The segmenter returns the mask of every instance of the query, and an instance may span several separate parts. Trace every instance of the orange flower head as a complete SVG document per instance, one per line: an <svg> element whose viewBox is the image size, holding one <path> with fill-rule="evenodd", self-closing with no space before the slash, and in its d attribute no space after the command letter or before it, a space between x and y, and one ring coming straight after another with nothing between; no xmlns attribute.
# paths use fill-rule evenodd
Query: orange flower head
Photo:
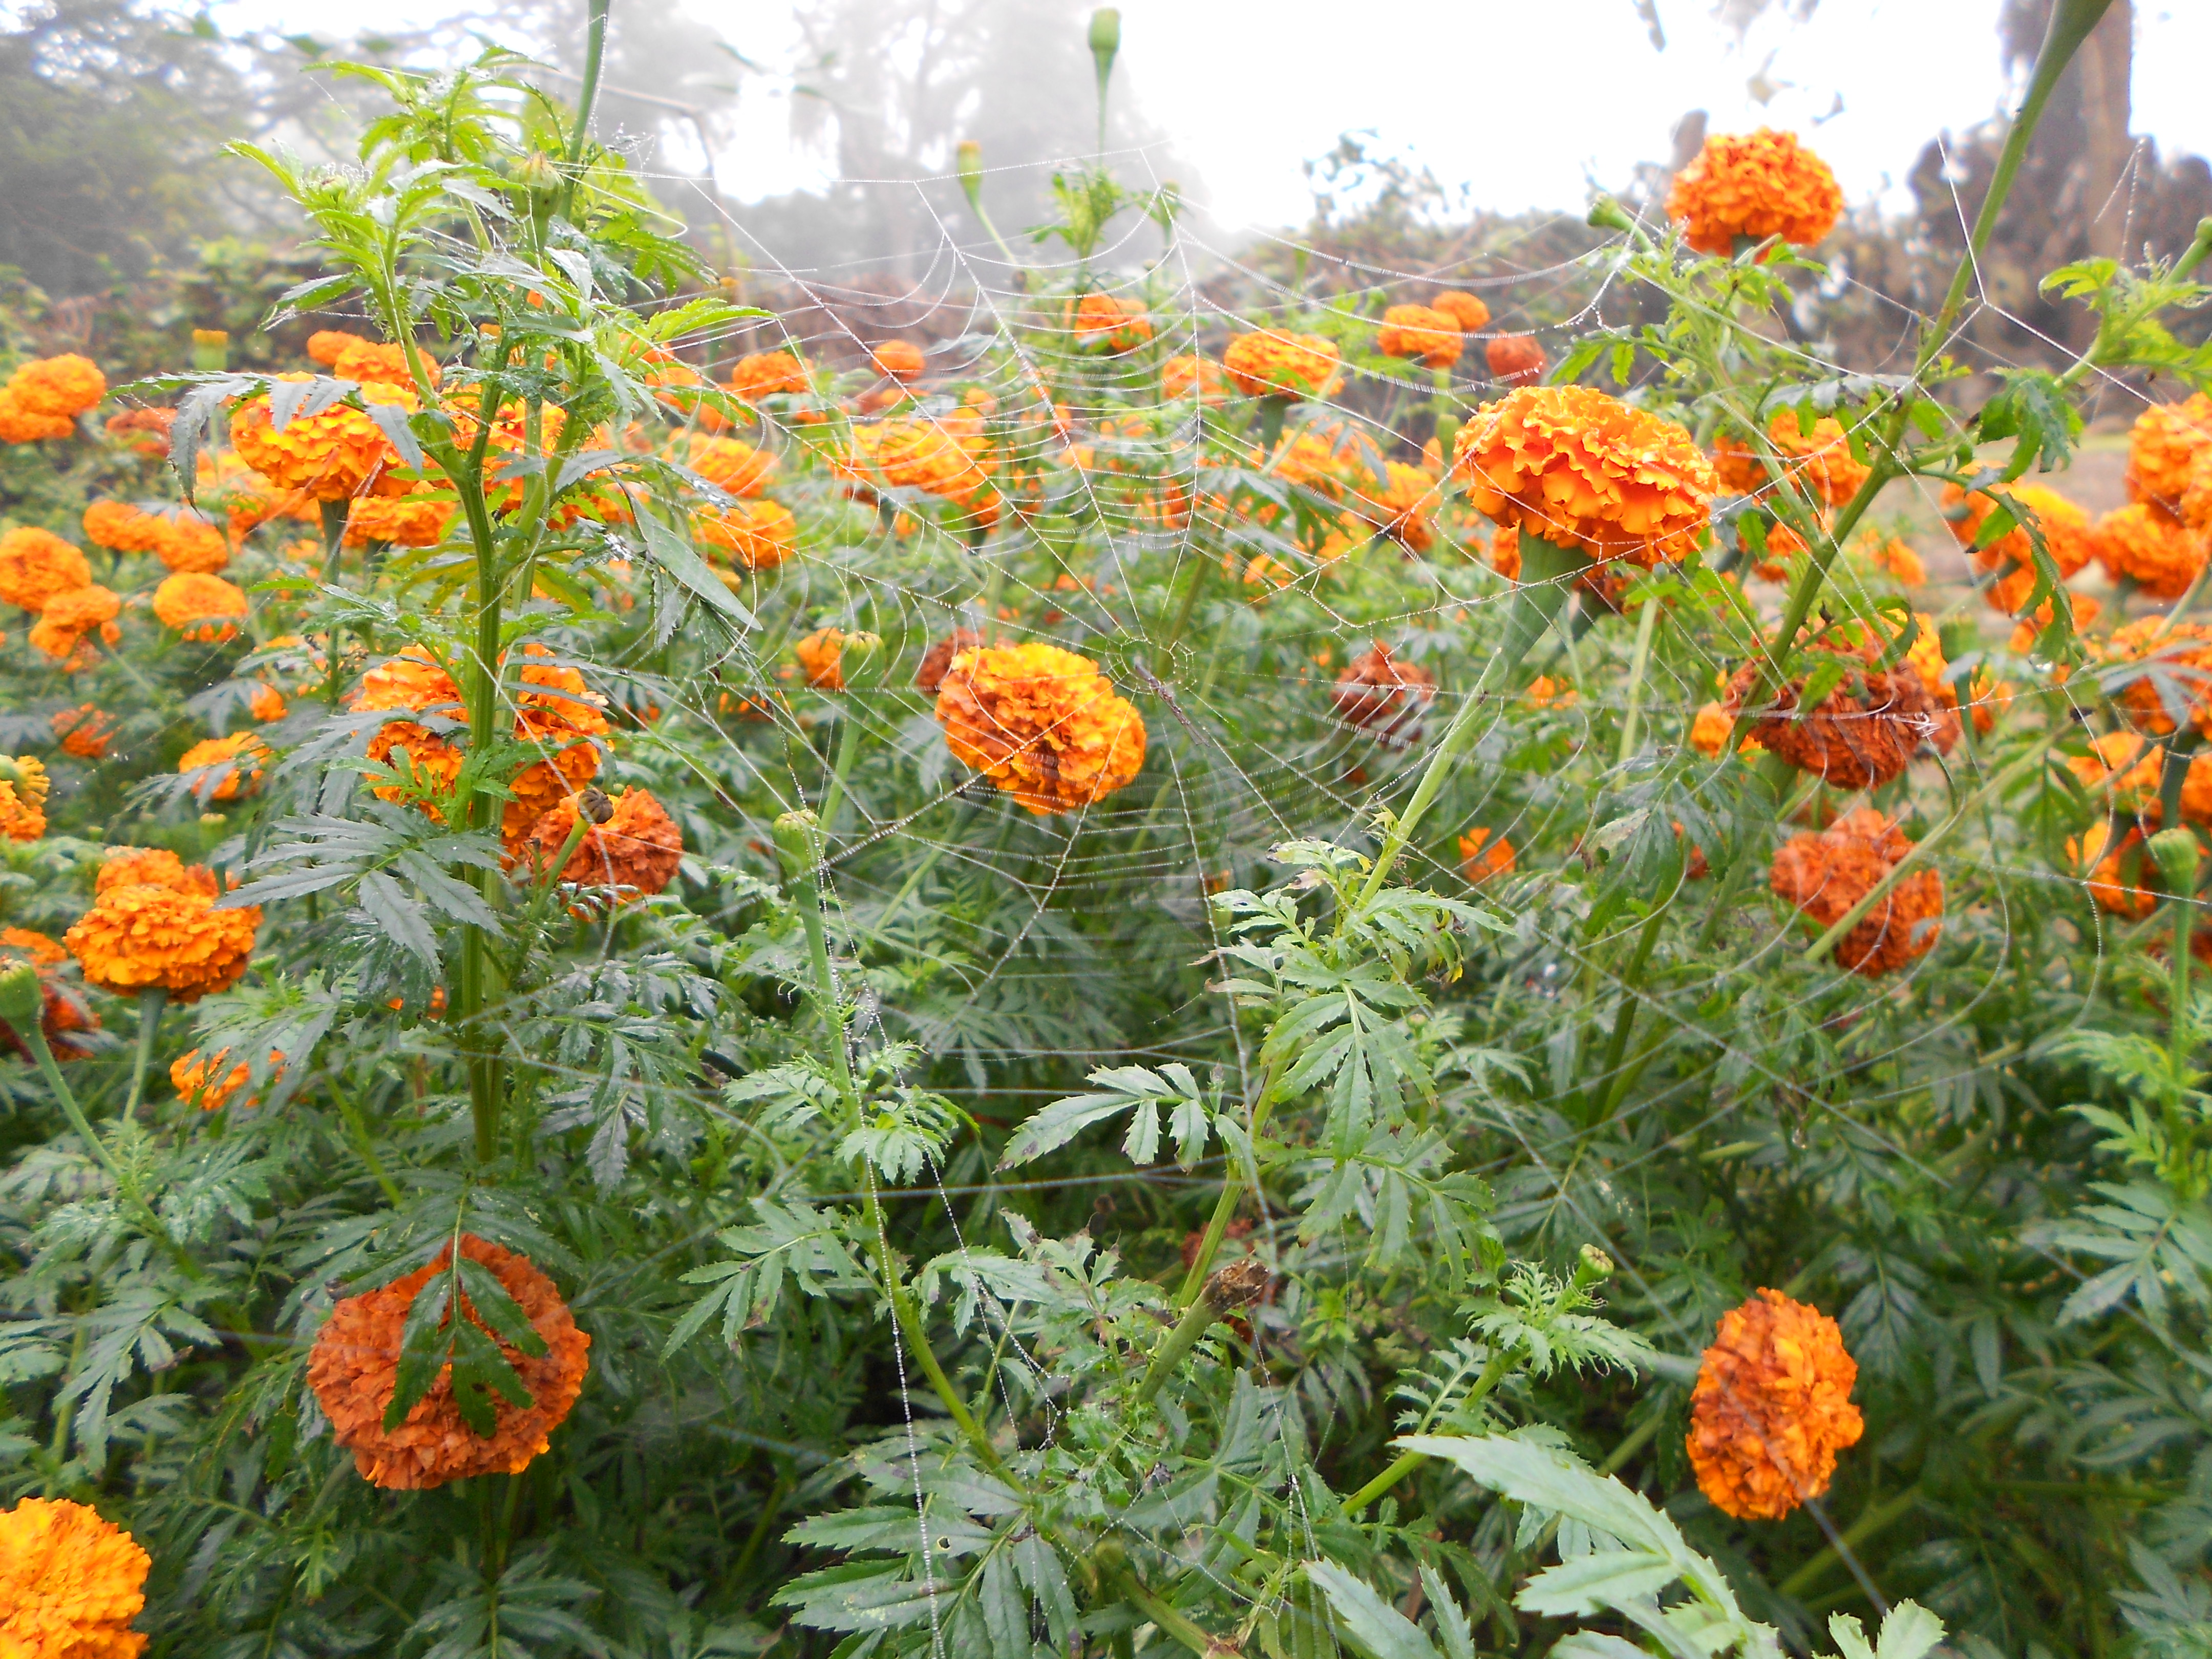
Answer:
<svg viewBox="0 0 2212 1659"><path fill-rule="evenodd" d="M1297 399L1316 399L1328 397L1341 386L1340 353L1334 343L1316 335L1277 333L1265 331L1237 336L1227 348L1224 365L1228 379L1238 392L1249 397L1270 396Z"/></svg>
<svg viewBox="0 0 2212 1659"><path fill-rule="evenodd" d="M1530 386L1539 380L1547 367L1547 359L1540 342L1529 335L1501 335L1486 342L1485 360L1491 378L1515 387Z"/></svg>
<svg viewBox="0 0 2212 1659"><path fill-rule="evenodd" d="M179 760L178 770L180 775L204 775L195 779L194 792L203 801L228 800L257 793L264 775L263 763L271 754L266 744L251 732L242 732L204 740L191 745Z"/></svg>
<svg viewBox="0 0 2212 1659"><path fill-rule="evenodd" d="M344 347L330 362L334 378L412 388L413 380L402 344L356 340ZM424 353L422 360L428 381L435 388L443 377L441 366Z"/></svg>
<svg viewBox="0 0 2212 1659"><path fill-rule="evenodd" d="M1339 675L1331 693L1331 702L1337 719L1386 744L1404 748L1419 740L1421 734L1421 716L1435 697L1435 677L1419 665L1396 659L1389 647L1377 640L1368 653L1352 659Z"/></svg>
<svg viewBox="0 0 2212 1659"><path fill-rule="evenodd" d="M678 870L684 849L681 831L652 793L632 787L612 800L595 790L568 797L548 811L532 829L524 856L541 880L568 844L580 809L592 820L558 874L565 883L617 889L620 902L664 891Z"/></svg>
<svg viewBox="0 0 2212 1659"><path fill-rule="evenodd" d="M111 848L96 877L96 896L104 896L118 888L141 884L161 887L212 902L219 891L214 873L204 866L185 866L175 853L163 848Z"/></svg>
<svg viewBox="0 0 2212 1659"><path fill-rule="evenodd" d="M353 713L406 710L457 723L464 719L459 689L443 668L418 649L388 660L364 674L361 687L348 705ZM374 763L392 763L394 750L405 750L417 779L431 786L434 793L449 790L460 769L463 756L458 744L416 720L387 720L370 734L366 757ZM380 799L398 802L409 799L407 790L398 785L383 785L374 790Z"/></svg>
<svg viewBox="0 0 2212 1659"><path fill-rule="evenodd" d="M1772 418L1767 434L1783 473L1795 487L1819 503L1838 507L1850 500L1865 481L1871 469L1853 458L1846 429L1834 417L1820 417L1810 432L1802 431L1795 412L1785 410ZM1724 434L1716 441L1713 459L1722 487L1728 493L1764 498L1775 488L1763 456L1732 434Z"/></svg>
<svg viewBox="0 0 2212 1659"><path fill-rule="evenodd" d="M1478 296L1458 290L1446 290L1437 295L1432 302L1432 308L1449 317L1462 333L1477 333L1489 325L1492 315L1489 307Z"/></svg>
<svg viewBox="0 0 2212 1659"><path fill-rule="evenodd" d="M148 884L114 885L98 894L94 905L65 934L64 942L78 960L87 982L123 996L158 987L178 1002L195 1003L202 995L227 989L243 975L252 951L261 912L252 907L218 909L208 895Z"/></svg>
<svg viewBox="0 0 2212 1659"><path fill-rule="evenodd" d="M22 526L0 533L0 601L38 611L57 595L90 584L91 569L82 553L62 538L38 527Z"/></svg>
<svg viewBox="0 0 2212 1659"><path fill-rule="evenodd" d="M1522 561L1519 543L1520 532L1516 525L1509 524L1498 526L1492 538L1489 550L1489 559L1493 569L1506 580L1517 582L1521 574Z"/></svg>
<svg viewBox="0 0 2212 1659"><path fill-rule="evenodd" d="M345 331L318 331L310 335L305 348L311 361L327 367L333 366L348 349L374 344L364 337Z"/></svg>
<svg viewBox="0 0 2212 1659"><path fill-rule="evenodd" d="M1503 835L1493 837L1491 830L1480 826L1457 838L1463 877L1470 884L1479 886L1493 878L1513 873L1518 863L1515 848Z"/></svg>
<svg viewBox="0 0 2212 1659"><path fill-rule="evenodd" d="M1689 736L1690 745L1709 759L1718 759L1724 751L1735 722L1718 702L1709 702L1696 710Z"/></svg>
<svg viewBox="0 0 2212 1659"><path fill-rule="evenodd" d="M34 930L14 927L0 927L0 951L29 961L34 967L42 969L58 965L67 959L68 954L65 949L50 937Z"/></svg>
<svg viewBox="0 0 2212 1659"><path fill-rule="evenodd" d="M883 342L871 349L871 362L880 375L902 384L911 384L920 379L925 371L925 358L921 348L906 340L894 339Z"/></svg>
<svg viewBox="0 0 2212 1659"><path fill-rule="evenodd" d="M9 388L0 385L0 444L18 445L73 436L76 428L73 419L40 415L21 406Z"/></svg>
<svg viewBox="0 0 2212 1659"><path fill-rule="evenodd" d="M794 515L779 502L763 500L726 507L702 507L695 510L690 518L695 538L709 547L729 553L742 568L754 572L773 568L791 557L795 550L797 526Z"/></svg>
<svg viewBox="0 0 2212 1659"><path fill-rule="evenodd" d="M441 499L426 490L412 490L406 494L389 496L357 496L351 500L343 542L349 547L362 548L375 544L409 548L431 548L441 542L459 504L452 499Z"/></svg>
<svg viewBox="0 0 2212 1659"><path fill-rule="evenodd" d="M1646 567L1688 553L1706 528L1716 483L1711 465L1684 428L1592 389L1572 386L1523 387L1482 407L1462 428L1454 443L1454 474L1467 481L1469 504L1490 518L1559 545L1579 546L1596 561L1626 556Z"/></svg>
<svg viewBox="0 0 2212 1659"><path fill-rule="evenodd" d="M2067 838L2064 852L2082 874L2091 899L2100 908L2129 921L2149 916L2159 906L2157 872L2140 827L2129 826L2116 844L2112 842L2110 823L2101 821L2092 824L2081 836Z"/></svg>
<svg viewBox="0 0 2212 1659"><path fill-rule="evenodd" d="M1363 468L1352 468L1345 495L1356 515L1392 537L1413 553L1426 552L1436 542L1434 514L1441 494L1438 482L1422 470L1395 461L1384 462L1380 481Z"/></svg>
<svg viewBox="0 0 2212 1659"><path fill-rule="evenodd" d="M163 520L123 501L104 500L89 504L82 516L82 528L88 542L119 552L140 553L155 550Z"/></svg>
<svg viewBox="0 0 2212 1659"><path fill-rule="evenodd" d="M121 597L102 585L88 584L53 596L44 607L41 618L50 626L79 635L97 630L106 642L113 645L120 636L115 619L120 615ZM64 651L52 654L67 655Z"/></svg>
<svg viewBox="0 0 2212 1659"><path fill-rule="evenodd" d="M2177 713L2200 731L2212 735L2212 627L2151 615L2117 628L2099 653L2107 661L2142 665L2146 671L2118 689L2116 697L2121 711L2136 729L2160 736L2175 730Z"/></svg>
<svg viewBox="0 0 2212 1659"><path fill-rule="evenodd" d="M1386 356L1417 361L1430 368L1448 368L1456 362L1463 348L1462 331L1455 318L1440 308L1407 304L1387 307L1377 338L1377 349Z"/></svg>
<svg viewBox="0 0 2212 1659"><path fill-rule="evenodd" d="M2107 795L2112 808L2124 815L2156 822L2160 815L2164 751L2132 732L2113 732L2099 736L2090 743L2087 754L2068 759L2066 768L2089 793Z"/></svg>
<svg viewBox="0 0 2212 1659"><path fill-rule="evenodd" d="M173 514L154 515L150 550L170 571L213 574L226 568L231 556L229 541L220 527L188 508Z"/></svg>
<svg viewBox="0 0 2212 1659"><path fill-rule="evenodd" d="M1758 242L1775 237L1798 246L1811 246L1825 238L1841 214L1844 200L1829 167L1789 132L1764 128L1747 135L1716 135L1708 138L1697 157L1674 178L1668 203L1668 216L1684 225L1686 241L1698 252L1725 257L1733 253L1739 238Z"/></svg>
<svg viewBox="0 0 2212 1659"><path fill-rule="evenodd" d="M1784 687L1771 709L1758 717L1752 731L1763 746L1839 790L1852 791L1878 787L1901 775L1923 742L1947 754L1961 735L1957 712L1930 691L1921 673L1906 662L1887 671L1876 666L1883 653L1871 638L1857 646L1835 641L1819 641L1811 648L1854 659L1843 679L1816 708L1801 708L1802 680ZM1759 664L1749 661L1729 681L1723 708L1731 719L1738 714L1757 678Z"/></svg>
<svg viewBox="0 0 2212 1659"><path fill-rule="evenodd" d="M82 356L69 354L52 358L27 362L15 369L6 387L15 405L31 416L56 420L70 420L102 402L108 390L103 374L95 364Z"/></svg>
<svg viewBox="0 0 2212 1659"><path fill-rule="evenodd" d="M732 495L748 498L760 496L776 466L776 457L737 440L696 434L690 440L684 459L690 470Z"/></svg>
<svg viewBox="0 0 2212 1659"><path fill-rule="evenodd" d="M1863 1419L1849 1398L1858 1373L1834 1320L1775 1291L1761 1288L1757 1297L1722 1316L1713 1346L1705 1351L1693 1390L1687 1449L1700 1489L1714 1506L1739 1519L1778 1519L1828 1489L1838 1452L1856 1443L1863 1433Z"/></svg>
<svg viewBox="0 0 2212 1659"><path fill-rule="evenodd" d="M1873 567L1893 578L1901 586L1916 589L1925 586L1929 575L1923 561L1916 550L1902 540L1894 538L1882 538L1870 532L1860 540L1860 550Z"/></svg>
<svg viewBox="0 0 2212 1659"><path fill-rule="evenodd" d="M226 1048L204 1058L199 1048L190 1050L170 1065L169 1078L180 1100L210 1112L218 1109L251 1078L251 1065L242 1061L223 1074L223 1066L231 1051ZM271 1050L270 1061L281 1075L281 1054ZM258 1103L256 1097L247 1097L241 1106L250 1108Z"/></svg>
<svg viewBox="0 0 2212 1659"><path fill-rule="evenodd" d="M744 401L755 402L775 394L804 394L811 389L805 368L796 355L786 349L748 356L740 360L726 389Z"/></svg>
<svg viewBox="0 0 2212 1659"><path fill-rule="evenodd" d="M955 657L963 653L980 647L984 642L981 634L964 628L956 628L950 635L932 643L914 676L914 685L933 696L938 692Z"/></svg>
<svg viewBox="0 0 2212 1659"><path fill-rule="evenodd" d="M250 716L257 722L265 724L283 720L289 710L284 696L273 685L264 683L256 684L251 693L248 705Z"/></svg>
<svg viewBox="0 0 2212 1659"><path fill-rule="evenodd" d="M1068 324L1075 344L1079 348L1119 355L1137 349L1151 340L1154 328L1145 307L1139 303L1097 291L1083 295L1069 309Z"/></svg>
<svg viewBox="0 0 2212 1659"><path fill-rule="evenodd" d="M2197 460L2212 449L2212 397L2199 392L2180 404L2154 404L2145 409L2131 427L2126 483L2130 500L2170 519L2178 519Z"/></svg>
<svg viewBox="0 0 2212 1659"><path fill-rule="evenodd" d="M833 692L844 690L846 684L842 670L842 655L846 636L842 631L832 626L817 629L794 642L793 648L809 686Z"/></svg>
<svg viewBox="0 0 2212 1659"><path fill-rule="evenodd" d="M955 656L939 690L936 714L954 757L989 777L994 785L1038 816L1067 811L1097 802L1135 779L1144 760L1146 732L1139 710L1117 695L1090 659L1049 644L979 647Z"/></svg>
<svg viewBox="0 0 2212 1659"><path fill-rule="evenodd" d="M1164 398L1173 399L1195 394L1202 404L1215 404L1224 403L1229 396L1225 374L1219 365L1202 356L1185 355L1169 357L1161 367L1161 389Z"/></svg>
<svg viewBox="0 0 2212 1659"><path fill-rule="evenodd" d="M1772 890L1823 930L1840 921L1909 854L1914 845L1882 813L1863 806L1844 815L1828 831L1793 836L1777 854L1769 877ZM1944 891L1937 872L1917 866L1876 902L1833 948L1837 963L1870 978L1903 968L1931 951L1940 937Z"/></svg>
<svg viewBox="0 0 2212 1659"><path fill-rule="evenodd" d="M9 1659L136 1659L149 1638L128 1628L144 1607L143 1585L151 1559L134 1539L88 1506L69 1501L26 1497L0 1516L0 1654Z"/></svg>
<svg viewBox="0 0 2212 1659"><path fill-rule="evenodd" d="M611 728L604 712L605 698L590 691L580 671L550 661L548 648L534 642L526 646L519 675L523 688L516 696L515 739L536 749L544 757L525 766L509 784L511 797L504 810L503 833L513 853L538 818L561 799L589 782L599 769L600 753L592 738L605 736Z"/></svg>
<svg viewBox="0 0 2212 1659"><path fill-rule="evenodd" d="M247 400L232 416L229 430L233 448L278 492L299 491L321 501L343 500L385 486L386 471L398 465L398 454L376 423L363 410L339 402L312 416L296 415L279 431L276 428L269 398L264 396ZM413 410L416 399L410 388L370 382L360 389L363 401Z"/></svg>
<svg viewBox="0 0 2212 1659"><path fill-rule="evenodd" d="M236 621L245 619L250 609L245 592L219 576L182 570L166 578L155 590L152 606L157 617L188 641L222 642L237 636Z"/></svg>
<svg viewBox="0 0 2212 1659"><path fill-rule="evenodd" d="M32 757L0 757L0 836L22 843L36 841L46 833L46 823L44 808L52 786L42 763Z"/></svg>
<svg viewBox="0 0 2212 1659"><path fill-rule="evenodd" d="M483 1265L517 1303L546 1347L543 1355L529 1356L487 1332L515 1370L530 1398L523 1406L496 1399L493 1433L482 1438L469 1427L445 1370L392 1431L383 1428L383 1416L395 1393L405 1317L417 1291L449 1267L451 1243L431 1262L386 1286L338 1301L310 1351L307 1376L341 1446L352 1451L362 1476L389 1490L426 1490L457 1479L491 1474L519 1474L541 1452L578 1397L588 1365L589 1336L580 1330L552 1282L531 1261L469 1233L459 1240L463 1257ZM458 1316L483 1325L464 1294Z"/></svg>
<svg viewBox="0 0 2212 1659"><path fill-rule="evenodd" d="M2096 524L2092 539L2096 557L2112 580L2130 579L2147 599L2168 602L2185 593L2205 566L2210 544L2203 533L2139 502L2106 514Z"/></svg>
<svg viewBox="0 0 2212 1659"><path fill-rule="evenodd" d="M2014 485L2007 489L2017 517L2032 514L2042 535L2047 551L2062 580L2078 573L2099 550L2087 513L2056 491L2035 485ZM2013 613L2025 605L2035 582L2033 545L2024 525L2018 524L1971 556L1978 569L1999 572L1986 595L1999 609ZM1956 485L1945 485L1941 499L1945 520L1959 544L1970 550L1997 506L1996 499L1981 491L1967 495Z"/></svg>

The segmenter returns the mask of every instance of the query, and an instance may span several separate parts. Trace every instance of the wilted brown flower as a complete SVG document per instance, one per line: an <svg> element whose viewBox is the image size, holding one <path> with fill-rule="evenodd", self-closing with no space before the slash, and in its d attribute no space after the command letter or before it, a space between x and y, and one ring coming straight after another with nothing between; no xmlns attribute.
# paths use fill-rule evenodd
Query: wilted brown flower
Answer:
<svg viewBox="0 0 2212 1659"><path fill-rule="evenodd" d="M1421 716L1435 696L1435 676L1417 664L1395 659L1389 647L1376 640L1367 653L1353 659L1338 677L1331 693L1332 707L1340 720L1382 743L1402 747L1418 741L1421 734Z"/></svg>
<svg viewBox="0 0 2212 1659"><path fill-rule="evenodd" d="M916 671L913 683L917 688L933 695L938 691L954 658L962 653L982 646L983 639L981 634L965 628L956 628L950 635L932 644Z"/></svg>
<svg viewBox="0 0 2212 1659"><path fill-rule="evenodd" d="M1923 742L1946 753L1960 735L1957 712L1930 693L1918 672L1903 662L1893 670L1880 669L1881 652L1872 641L1856 647L1838 641L1819 641L1811 648L1853 659L1844 678L1817 707L1808 710L1798 707L1804 681L1794 681L1781 690L1771 711L1759 714L1752 731L1762 745L1838 789L1853 791L1879 787L1901 775ZM1722 708L1733 720L1758 679L1759 664L1747 662L1730 680Z"/></svg>

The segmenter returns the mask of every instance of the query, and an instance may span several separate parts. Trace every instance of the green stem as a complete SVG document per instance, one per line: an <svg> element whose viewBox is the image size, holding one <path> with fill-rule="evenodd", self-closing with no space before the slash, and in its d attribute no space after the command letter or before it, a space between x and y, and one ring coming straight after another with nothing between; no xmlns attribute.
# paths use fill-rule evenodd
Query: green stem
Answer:
<svg viewBox="0 0 2212 1659"><path fill-rule="evenodd" d="M1511 598L1504 637L1486 663L1429 761L1405 810L1390 826L1356 904L1360 909L1370 903L1394 869L1418 826L1440 792L1445 778L1474 743L1486 696L1516 672L1528 653L1559 615L1569 594L1569 578L1590 563L1580 550L1560 548L1522 531L1522 581Z"/></svg>
<svg viewBox="0 0 2212 1659"><path fill-rule="evenodd" d="M1667 902L1658 902L1643 926L1634 954L1621 980L1621 1000L1602 1066L1594 1084L1598 1090L1601 1115L1608 1115L1616 1097L1614 1093L1639 1006L1637 994L1668 910Z"/></svg>
<svg viewBox="0 0 2212 1659"><path fill-rule="evenodd" d="M320 514L325 550L323 583L326 587L337 585L339 574L339 564L350 501L343 499L321 502ZM336 709L342 687L339 629L334 621L330 628L326 643L327 671L325 695L326 707Z"/></svg>
<svg viewBox="0 0 2212 1659"><path fill-rule="evenodd" d="M848 691L842 713L838 749L829 786L824 794L819 820L824 836L835 830L836 819L848 790L848 779L857 756L862 722L856 705Z"/></svg>
<svg viewBox="0 0 2212 1659"><path fill-rule="evenodd" d="M143 1098L143 1086L161 1016L167 1000L166 990L157 986L141 990L138 1000L139 1024L134 1052L132 1073L124 1114L125 1117L135 1115Z"/></svg>
<svg viewBox="0 0 2212 1659"><path fill-rule="evenodd" d="M1211 1297L1202 1293L1193 1301L1152 1357L1136 1393L1138 1403L1149 1403L1219 1314Z"/></svg>
<svg viewBox="0 0 2212 1659"><path fill-rule="evenodd" d="M1196 1303L1243 1188L1232 1166L1224 1171L1223 1188L1194 1259L1176 1297L1176 1305L1188 1310ZM1267 1067L1252 1110L1249 1139L1255 1150L1274 1103L1274 1093L1285 1064L1285 1057L1279 1055Z"/></svg>
<svg viewBox="0 0 2212 1659"><path fill-rule="evenodd" d="M1654 599L1647 599L1643 605L1635 643L1616 764L1625 768L1635 751L1643 691L1657 619L1662 606Z"/></svg>
<svg viewBox="0 0 2212 1659"><path fill-rule="evenodd" d="M590 0L585 60L578 104L568 150L568 173L563 184L560 212L562 218L571 217L577 171L580 167L599 88L611 0Z"/></svg>
<svg viewBox="0 0 2212 1659"><path fill-rule="evenodd" d="M1919 1504L1921 1495L1917 1486L1910 1487L1886 1503L1869 1509L1840 1536L1839 1540L1814 1556L1778 1587L1778 1594L1786 1598L1802 1597L1828 1568L1841 1559L1842 1549L1851 1548L1909 1513Z"/></svg>
<svg viewBox="0 0 2212 1659"><path fill-rule="evenodd" d="M1426 1455L1409 1452L1401 1456L1346 1500L1344 1515L1352 1519L1393 1488L1400 1480L1428 1461ZM1510 1346L1499 1349L1491 1357L1458 1409L1462 1413L1477 1405L1501 1382L1518 1350Z"/></svg>

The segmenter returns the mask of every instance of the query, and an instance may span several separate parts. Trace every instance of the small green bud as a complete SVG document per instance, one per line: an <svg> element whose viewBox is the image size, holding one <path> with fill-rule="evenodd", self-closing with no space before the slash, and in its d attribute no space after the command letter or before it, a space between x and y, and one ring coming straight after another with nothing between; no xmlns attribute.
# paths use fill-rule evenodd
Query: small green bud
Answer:
<svg viewBox="0 0 2212 1659"><path fill-rule="evenodd" d="M0 970L0 1018L20 1032L35 1028L43 1011L44 990L37 971L29 963L17 961Z"/></svg>
<svg viewBox="0 0 2212 1659"><path fill-rule="evenodd" d="M2185 897L2195 893L2203 854L2193 830L2178 827L2162 830L2150 837L2148 843L2169 893Z"/></svg>
<svg viewBox="0 0 2212 1659"><path fill-rule="evenodd" d="M1593 1245L1584 1244L1579 1250L1579 1261L1574 1276L1574 1283L1577 1288L1584 1288L1592 1284L1609 1279L1614 1272L1615 1265L1610 1256L1603 1250Z"/></svg>
<svg viewBox="0 0 2212 1659"><path fill-rule="evenodd" d="M963 140L957 146L957 171L961 185L971 209L981 215L981 193L983 179L982 152L979 141Z"/></svg>
<svg viewBox="0 0 2212 1659"><path fill-rule="evenodd" d="M820 831L816 815L809 809L800 809L781 815L773 824L773 836L781 866L787 878L795 879L812 871L820 861Z"/></svg>
<svg viewBox="0 0 2212 1659"><path fill-rule="evenodd" d="M1614 197L1601 192L1592 203L1586 221L1591 227L1626 232L1634 229L1634 222Z"/></svg>
<svg viewBox="0 0 2212 1659"><path fill-rule="evenodd" d="M1121 15L1117 8L1102 8L1093 12L1089 24L1089 44L1091 51L1097 63L1102 78L1109 73L1119 47L1121 37Z"/></svg>

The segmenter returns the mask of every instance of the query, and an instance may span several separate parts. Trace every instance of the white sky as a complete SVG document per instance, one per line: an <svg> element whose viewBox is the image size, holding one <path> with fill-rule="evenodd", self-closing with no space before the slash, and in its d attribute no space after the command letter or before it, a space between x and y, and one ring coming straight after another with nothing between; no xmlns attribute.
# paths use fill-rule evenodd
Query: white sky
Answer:
<svg viewBox="0 0 2212 1659"><path fill-rule="evenodd" d="M1620 185L1638 161L1666 159L1672 125L1689 108L1705 107L1717 132L1769 125L1795 128L1830 161L1850 198L1909 205L1902 181L1928 137L1970 125L2000 109L2008 95L1996 62L1996 0L1823 0L1808 22L1764 18L1741 47L1711 18L1711 0L1655 0L1668 46L1656 52L1631 0L1462 0L1457 5L1346 4L1340 0L1121 0L1123 41L1115 87L1170 136L1223 228L1300 222L1310 207L1300 161L1325 153L1344 131L1374 128L1381 149L1401 151L1494 209L1580 209L1593 185ZM2133 129L2172 153L2212 155L2212 104L2201 85L2212 58L2212 8L2197 0L2136 0ZM725 192L742 201L823 182L821 161L789 143L787 95L756 79L741 94L738 142L716 161ZM789 0L684 0L755 62L786 62L792 40ZM214 14L226 27L329 27L323 0L222 0ZM436 14L436 0L386 0L377 18L388 27Z"/></svg>

